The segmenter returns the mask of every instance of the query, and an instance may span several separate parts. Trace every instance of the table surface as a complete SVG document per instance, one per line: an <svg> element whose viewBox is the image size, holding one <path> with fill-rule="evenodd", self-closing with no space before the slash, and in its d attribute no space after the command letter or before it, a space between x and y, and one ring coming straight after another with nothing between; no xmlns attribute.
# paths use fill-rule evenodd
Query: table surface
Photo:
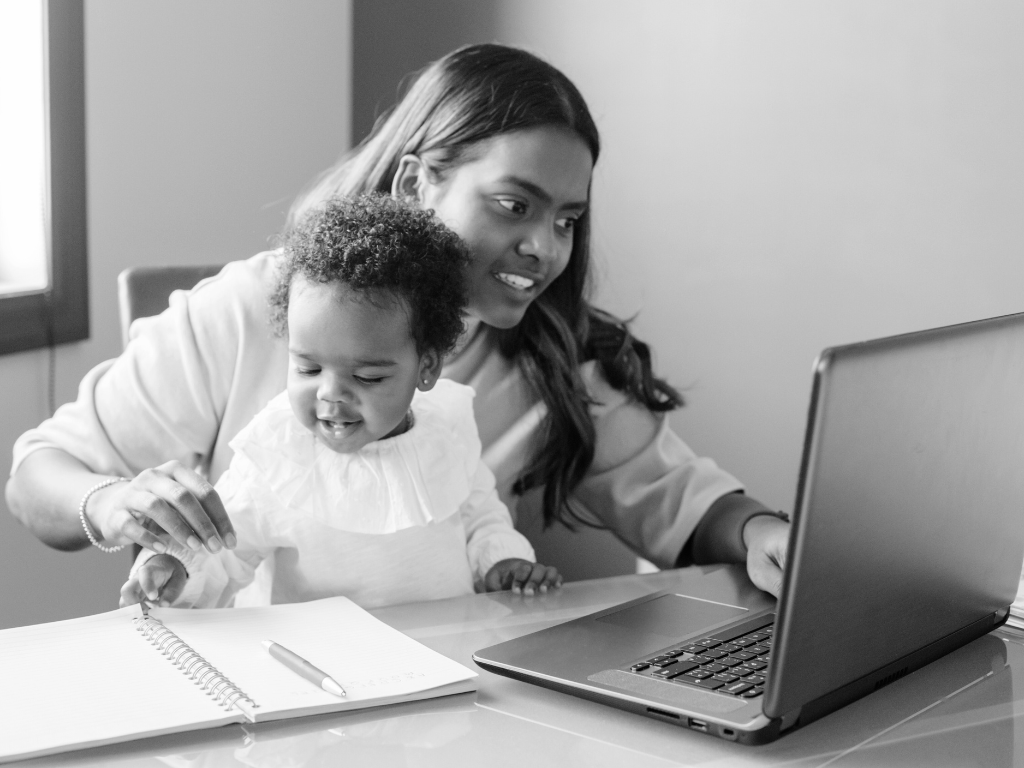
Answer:
<svg viewBox="0 0 1024 768"><path fill-rule="evenodd" d="M556 593L530 598L498 593L374 610L376 616L426 645L480 672L478 692L388 707L260 725L233 726L162 737L27 761L27 765L216 767L221 766L444 766L480 765L531 768L546 766L779 766L998 766L1024 764L1024 738L1019 752L1014 734L1024 726L1024 632L999 630L849 706L763 747L746 747L549 690L504 678L476 668L470 657L475 650L663 589L740 604L751 604L759 598L739 567L710 567L569 583Z"/></svg>

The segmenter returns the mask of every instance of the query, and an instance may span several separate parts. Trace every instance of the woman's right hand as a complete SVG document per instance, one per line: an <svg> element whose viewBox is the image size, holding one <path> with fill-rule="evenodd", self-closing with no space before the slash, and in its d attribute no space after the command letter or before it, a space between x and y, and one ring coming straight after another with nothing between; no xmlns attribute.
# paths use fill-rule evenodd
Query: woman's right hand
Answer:
<svg viewBox="0 0 1024 768"><path fill-rule="evenodd" d="M196 552L205 547L211 552L234 548L237 542L233 528L221 500L212 485L196 472L177 461L171 461L157 467L144 470L129 482L112 484L92 494L87 502L86 515L105 542L116 544L133 542L157 553L167 552L167 548L162 540L168 536Z"/></svg>

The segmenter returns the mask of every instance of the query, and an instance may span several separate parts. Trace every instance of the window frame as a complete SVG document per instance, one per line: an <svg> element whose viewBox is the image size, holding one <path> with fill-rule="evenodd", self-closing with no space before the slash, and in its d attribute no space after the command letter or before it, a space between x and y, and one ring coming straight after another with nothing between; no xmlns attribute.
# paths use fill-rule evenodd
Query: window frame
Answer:
<svg viewBox="0 0 1024 768"><path fill-rule="evenodd" d="M84 48L84 0L43 0L44 36L44 69L46 145L46 203L45 240L49 270L49 287L43 290L0 295L0 355L81 340L89 337L86 183Z"/></svg>

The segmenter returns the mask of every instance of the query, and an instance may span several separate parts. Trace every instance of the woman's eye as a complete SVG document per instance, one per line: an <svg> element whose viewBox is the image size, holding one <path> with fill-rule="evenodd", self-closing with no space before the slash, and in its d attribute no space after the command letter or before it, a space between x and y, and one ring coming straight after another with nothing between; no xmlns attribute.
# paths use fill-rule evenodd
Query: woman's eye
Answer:
<svg viewBox="0 0 1024 768"><path fill-rule="evenodd" d="M521 215L526 213L527 207L525 203L519 200L508 198L498 198L497 203L510 212Z"/></svg>
<svg viewBox="0 0 1024 768"><path fill-rule="evenodd" d="M570 233L575 229L578 219L574 217L564 217L556 221L556 225L565 232Z"/></svg>

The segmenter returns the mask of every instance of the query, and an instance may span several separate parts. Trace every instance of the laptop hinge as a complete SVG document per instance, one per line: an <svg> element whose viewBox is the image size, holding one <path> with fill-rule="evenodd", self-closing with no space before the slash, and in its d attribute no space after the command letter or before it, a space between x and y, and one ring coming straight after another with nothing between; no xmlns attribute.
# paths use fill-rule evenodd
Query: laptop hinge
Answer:
<svg viewBox="0 0 1024 768"><path fill-rule="evenodd" d="M780 726L780 732L783 732L791 728L797 724L802 708L798 707L782 716Z"/></svg>

